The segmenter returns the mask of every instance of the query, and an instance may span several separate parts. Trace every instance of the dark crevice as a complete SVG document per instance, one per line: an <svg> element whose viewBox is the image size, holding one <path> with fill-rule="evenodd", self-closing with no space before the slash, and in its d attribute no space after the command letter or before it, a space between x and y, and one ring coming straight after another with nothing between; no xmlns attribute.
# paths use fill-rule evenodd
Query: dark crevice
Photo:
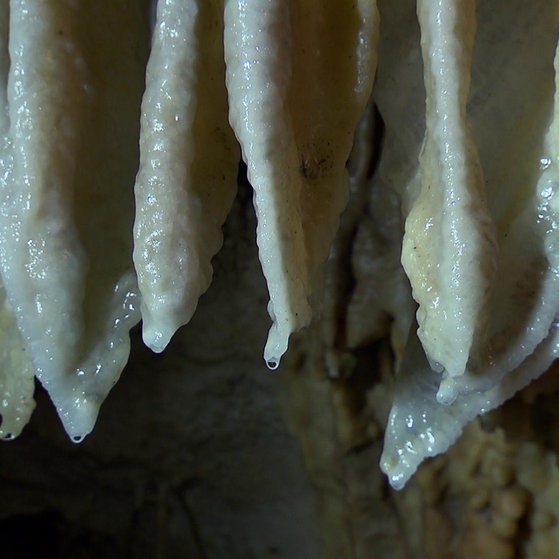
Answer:
<svg viewBox="0 0 559 559"><path fill-rule="evenodd" d="M348 164L348 172L352 173L351 167L357 175L362 174L356 181L356 188L351 192L347 207L341 218L341 224L331 254L335 256L334 261L330 268L332 279L334 301L332 304L334 308L332 315L336 324L336 332L332 347L342 353L347 351L346 323L348 306L357 283L354 273L352 262L354 247L359 230L360 223L367 212L370 193L370 179L375 173L379 163L384 131L384 123L376 106L372 105L367 111L371 125L367 131L372 136L368 139L363 138L365 144L371 146L371 151L368 157L365 173L358 168L358 163L352 166L351 155Z"/></svg>

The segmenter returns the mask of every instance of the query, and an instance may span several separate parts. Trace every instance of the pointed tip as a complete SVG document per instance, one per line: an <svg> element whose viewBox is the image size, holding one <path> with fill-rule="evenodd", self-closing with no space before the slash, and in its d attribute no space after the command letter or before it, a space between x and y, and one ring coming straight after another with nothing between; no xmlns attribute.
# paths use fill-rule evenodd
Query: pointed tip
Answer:
<svg viewBox="0 0 559 559"><path fill-rule="evenodd" d="M288 330L283 330L278 327L277 323L274 323L270 329L266 345L264 351L264 359L267 365L270 370L276 370L279 366L282 357L286 352L288 347L289 337L291 332Z"/></svg>
<svg viewBox="0 0 559 559"><path fill-rule="evenodd" d="M407 460L402 456L397 456L397 454L393 452L388 452L384 450L381 456L380 463L380 467L383 473L387 476L389 484L394 490L399 491L403 489L417 469L419 462L415 463L412 461Z"/></svg>
<svg viewBox="0 0 559 559"><path fill-rule="evenodd" d="M436 399L439 404L447 406L453 405L459 396L459 389L458 384L453 377L443 376L436 394Z"/></svg>
<svg viewBox="0 0 559 559"><path fill-rule="evenodd" d="M147 329L144 326L142 336L145 345L155 353L162 353L165 349L170 341L172 335L165 336L162 332L157 330Z"/></svg>
<svg viewBox="0 0 559 559"><path fill-rule="evenodd" d="M79 443L83 441L85 437L91 433L95 426L100 408L101 402L95 398L82 396L72 398L61 404L57 405L58 414L66 432L71 441L75 443Z"/></svg>
<svg viewBox="0 0 559 559"><path fill-rule="evenodd" d="M142 327L142 337L145 344L148 347L155 353L159 353L163 352L170 342L171 339L180 326L148 317L144 317Z"/></svg>

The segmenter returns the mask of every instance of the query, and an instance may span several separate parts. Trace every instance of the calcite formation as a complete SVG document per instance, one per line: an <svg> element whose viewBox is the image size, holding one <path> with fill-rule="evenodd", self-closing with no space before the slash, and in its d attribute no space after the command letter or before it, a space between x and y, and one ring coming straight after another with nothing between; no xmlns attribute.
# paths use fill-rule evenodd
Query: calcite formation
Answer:
<svg viewBox="0 0 559 559"><path fill-rule="evenodd" d="M153 351L162 352L177 329L189 322L212 277L211 260L222 244L221 228L234 200L240 156L254 192L259 257L268 288L271 325L263 356L270 369L278 368L291 336L322 313L328 322L330 304L322 295L324 269L349 192L363 192L371 200L366 219L355 220L354 285L343 321L345 331L332 342L324 367L332 377L341 374L337 351L390 337L396 376L381 465L393 487L401 488L424 458L446 451L470 420L500 405L548 368L558 353L559 136L556 50L559 24L559 5L552 1L452 0L380 2L365 0L325 3L318 0L161 0L157 3L13 0L0 6L0 248L2 345L0 349L1 436L17 437L33 410L33 374L46 388L71 439L81 441L93 428L101 405L123 369L129 352L128 330L142 319L144 341ZM371 136L372 119L382 119L382 138ZM378 155L371 173L372 152Z"/></svg>

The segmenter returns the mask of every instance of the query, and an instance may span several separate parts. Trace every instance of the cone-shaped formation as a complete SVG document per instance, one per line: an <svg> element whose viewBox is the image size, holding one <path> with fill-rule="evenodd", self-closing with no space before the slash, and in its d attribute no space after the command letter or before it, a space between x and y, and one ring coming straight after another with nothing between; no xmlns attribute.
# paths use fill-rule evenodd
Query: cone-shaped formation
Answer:
<svg viewBox="0 0 559 559"><path fill-rule="evenodd" d="M158 4L150 57L146 73L146 89L143 97L140 142L140 167L135 186L136 208L134 258L142 300L143 337L146 344L156 352L162 351L178 328L189 321L194 312L200 295L208 288L212 278L211 259L222 244L221 228L235 197L239 150L227 120L227 98L222 35L223 29L223 4L221 0L191 1L161 0Z"/></svg>
<svg viewBox="0 0 559 559"><path fill-rule="evenodd" d="M7 298L3 311L13 310L18 329L12 328L6 316L2 347L3 385L10 398L30 402L30 395L22 396L20 389L7 391L15 366L26 379L30 366L49 393L70 436L77 442L92 430L101 404L126 363L129 349L128 328L138 321L135 280L132 272L130 235L133 206L129 188L136 169L137 109L142 91L141 70L146 54L147 17L129 10L133 2L97 3L66 2L46 3L20 0L2 4L1 50L1 150L0 265ZM4 432L13 420L22 421L29 415L29 405L14 405L20 416L13 419L2 410ZM14 346L25 346L23 357L9 358ZM26 382L26 390L32 390L32 382Z"/></svg>
<svg viewBox="0 0 559 559"><path fill-rule="evenodd" d="M155 13L128 0L84 4L80 2L48 3L17 0L0 8L0 112L3 203L0 218L0 260L7 297L0 316L4 337L0 383L3 395L1 435L17 435L32 411L33 372L47 389L71 438L79 441L92 429L100 406L128 359L128 329L142 317L144 340L154 351L162 351L178 328L189 321L212 276L211 260L222 244L221 227L234 199L240 151L228 119L238 136L255 190L260 255L270 291L270 313L274 322L265 354L269 367L277 367L292 332L310 323L312 302L320 301L319 277L347 195L345 166L357 122L371 93L376 61L377 14L375 2L341 2L325 11L318 0L279 2L160 0ZM134 245L130 244L134 206Z"/></svg>
<svg viewBox="0 0 559 559"><path fill-rule="evenodd" d="M259 254L270 297L268 308L272 323L264 353L268 366L276 369L293 333L307 325L320 306L323 268L348 194L347 162L357 124L371 97L385 123L380 162L369 180L372 110L367 111L356 139L351 185L370 186L371 204L355 235L354 290L345 323L349 347L390 334L399 368L381 465L396 488L402 486L424 458L446 450L470 419L498 405L544 371L557 356L559 297L559 108L557 46L559 11L553 3L500 0L479 4L447 0L396 0L381 4L380 24L375 0L158 0L156 13L132 0L43 2L14 0L0 4L0 372L0 438L17 436L33 411L33 375L46 387L71 438L79 441L92 430L100 405L120 375L129 355L128 329L143 317L144 340L154 351L162 351L176 330L191 319L199 298L212 280L211 260L222 244L221 228L234 198L239 155L245 160L254 193Z"/></svg>
<svg viewBox="0 0 559 559"><path fill-rule="evenodd" d="M559 213L555 194L559 185L558 119L557 65L554 61L559 25L559 10L550 3L544 9L522 2L504 3L447 2L400 2L392 4L389 27L399 32L382 36L381 52L390 53L380 61L375 97L386 126L386 138L378 171L380 187L396 190L404 210L405 228L401 257L418 305L417 323L411 328L395 384L395 394L385 436L385 447L381 464L393 485L401 488L424 458L443 452L457 439L467 421L497 406L547 369L557 355L558 336L555 321L559 310L558 259L557 253ZM407 65L398 67L398 60L407 60ZM401 289L399 299L407 297Z"/></svg>
<svg viewBox="0 0 559 559"><path fill-rule="evenodd" d="M374 3L369 1L324 3L320 0L289 1L281 0L227 0L225 14L225 52L231 123L239 140L248 169L248 177L255 191L254 202L258 220L257 239L259 254L270 295L269 312L273 322L263 357L271 368L276 368L287 348L290 334L309 324L323 268L347 198L345 163L349 155L355 129L369 97L376 64L376 40L378 19Z"/></svg>

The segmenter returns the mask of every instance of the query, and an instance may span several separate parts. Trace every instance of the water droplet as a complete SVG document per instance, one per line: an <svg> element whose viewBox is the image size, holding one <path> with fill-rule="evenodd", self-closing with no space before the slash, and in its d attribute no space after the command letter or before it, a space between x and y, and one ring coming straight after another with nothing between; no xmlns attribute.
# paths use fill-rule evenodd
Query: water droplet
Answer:
<svg viewBox="0 0 559 559"><path fill-rule="evenodd" d="M550 166L552 161L551 158L547 157L542 157L540 160L540 169L542 170L546 170Z"/></svg>
<svg viewBox="0 0 559 559"><path fill-rule="evenodd" d="M553 196L554 192L554 186L556 186L552 183L547 183L542 189L540 195L543 199L548 200Z"/></svg>

